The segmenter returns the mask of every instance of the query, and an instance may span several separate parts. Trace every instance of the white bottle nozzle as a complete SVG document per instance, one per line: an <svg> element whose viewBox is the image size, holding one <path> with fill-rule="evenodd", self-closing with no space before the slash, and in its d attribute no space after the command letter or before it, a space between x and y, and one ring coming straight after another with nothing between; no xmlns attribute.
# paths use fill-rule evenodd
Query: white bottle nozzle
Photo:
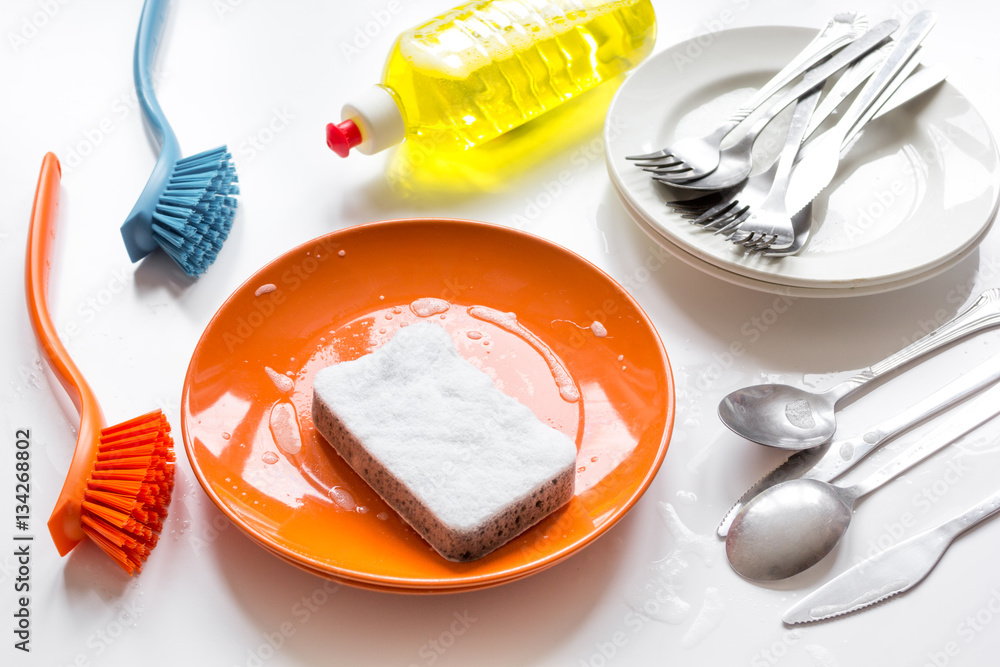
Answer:
<svg viewBox="0 0 1000 667"><path fill-rule="evenodd" d="M345 137L346 150L337 152L343 156L350 147L356 147L360 152L370 155L381 151L401 142L405 137L405 123L400 109L393 95L386 88L375 84L354 101L345 105L342 110L343 123L328 126L328 144L332 127L335 133L351 132L350 124L357 127L354 135ZM360 141L356 135L356 131L360 131ZM331 148L338 150L332 143Z"/></svg>

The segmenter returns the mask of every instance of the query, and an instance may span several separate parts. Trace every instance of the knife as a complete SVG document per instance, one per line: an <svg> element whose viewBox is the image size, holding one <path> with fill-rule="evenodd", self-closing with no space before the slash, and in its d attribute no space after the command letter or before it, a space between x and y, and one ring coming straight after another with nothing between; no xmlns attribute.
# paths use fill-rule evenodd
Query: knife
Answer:
<svg viewBox="0 0 1000 667"><path fill-rule="evenodd" d="M840 152L844 140L853 128L861 128L877 111L878 101L885 99L885 93L894 86L899 86L905 78L904 68L910 63L921 42L931 30L936 20L936 14L925 10L917 14L902 30L900 36L880 67L871 77L837 124L816 141L810 153L799 162L789 188L787 203L789 214L796 212L817 196L833 179L840 161Z"/></svg>
<svg viewBox="0 0 1000 667"><path fill-rule="evenodd" d="M854 566L822 586L788 610L781 619L788 625L825 620L865 608L912 588L922 581L935 567L953 541L969 529L1000 511L1000 490L958 516L910 538Z"/></svg>
<svg viewBox="0 0 1000 667"><path fill-rule="evenodd" d="M860 435L797 452L749 488L737 501L726 515L717 530L719 537L725 537L733 520L747 502L766 489L779 483L796 478L814 479L827 482L837 478L874 450L895 437L990 385L1000 380L1000 355L996 355L983 364L971 370L937 391Z"/></svg>

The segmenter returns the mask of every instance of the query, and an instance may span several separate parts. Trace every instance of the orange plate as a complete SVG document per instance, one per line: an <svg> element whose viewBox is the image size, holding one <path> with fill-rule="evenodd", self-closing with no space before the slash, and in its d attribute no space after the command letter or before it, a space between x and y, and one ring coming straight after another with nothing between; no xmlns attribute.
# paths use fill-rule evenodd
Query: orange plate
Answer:
<svg viewBox="0 0 1000 667"><path fill-rule="evenodd" d="M613 526L640 497L654 477L665 455L674 417L674 387L669 364L656 331L634 300L608 275L570 251L532 235L503 227L461 220L417 219L373 223L344 229L306 243L271 262L235 291L208 325L192 356L183 388L182 428L186 451L202 487L223 512L257 542L286 561L335 580L364 587L401 592L448 592L482 588L528 576L569 556ZM316 433L311 423L312 377L322 367L371 352L401 327L424 318L437 322L451 334L461 354L493 377L498 387L531 408L540 419L574 438L579 450L576 495L570 503L492 554L468 564L443 560L382 501ZM515 332L469 314L474 305L514 314L523 330ZM581 399L571 403L560 396L552 366L562 366L574 383ZM410 304L427 297L448 302L447 311L430 313Z"/></svg>

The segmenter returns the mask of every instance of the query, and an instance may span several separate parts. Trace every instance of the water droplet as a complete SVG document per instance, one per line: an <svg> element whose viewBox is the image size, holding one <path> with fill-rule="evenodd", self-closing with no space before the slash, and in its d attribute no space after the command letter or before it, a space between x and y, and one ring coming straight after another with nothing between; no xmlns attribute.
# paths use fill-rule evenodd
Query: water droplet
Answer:
<svg viewBox="0 0 1000 667"><path fill-rule="evenodd" d="M624 356L623 354L619 354L617 358L618 361L622 361L624 360Z"/></svg>
<svg viewBox="0 0 1000 667"><path fill-rule="evenodd" d="M346 251L342 249L343 250L339 250L337 254L338 254L339 257L345 257L346 255Z"/></svg>
<svg viewBox="0 0 1000 667"><path fill-rule="evenodd" d="M278 462L279 456L274 452L270 451L266 451L262 456L262 460L267 464L274 464Z"/></svg>
<svg viewBox="0 0 1000 667"><path fill-rule="evenodd" d="M278 402L271 408L269 424L272 435L277 446L288 455L295 455L300 451L302 445L300 428L295 410L292 404L284 402Z"/></svg>
<svg viewBox="0 0 1000 667"><path fill-rule="evenodd" d="M379 329L379 333L382 334L386 334L387 330L384 327Z"/></svg>
<svg viewBox="0 0 1000 667"><path fill-rule="evenodd" d="M383 317L387 320L391 320L393 319L393 315L390 313L386 313Z"/></svg>
<svg viewBox="0 0 1000 667"><path fill-rule="evenodd" d="M470 331L466 334L468 338L474 340L478 340L482 338L483 334L477 331Z"/></svg>
<svg viewBox="0 0 1000 667"><path fill-rule="evenodd" d="M351 493L343 487L335 486L330 489L329 495L340 508L349 511L355 511L358 507L357 503Z"/></svg>
<svg viewBox="0 0 1000 667"><path fill-rule="evenodd" d="M384 512L379 512L376 516L379 520L386 521L389 517L388 513Z"/></svg>
<svg viewBox="0 0 1000 667"><path fill-rule="evenodd" d="M231 438L231 434L227 432L223 432L221 435L221 436L224 440L228 440Z"/></svg>
<svg viewBox="0 0 1000 667"><path fill-rule="evenodd" d="M598 461L598 457L596 456L592 457L591 458L591 462L596 462Z"/></svg>

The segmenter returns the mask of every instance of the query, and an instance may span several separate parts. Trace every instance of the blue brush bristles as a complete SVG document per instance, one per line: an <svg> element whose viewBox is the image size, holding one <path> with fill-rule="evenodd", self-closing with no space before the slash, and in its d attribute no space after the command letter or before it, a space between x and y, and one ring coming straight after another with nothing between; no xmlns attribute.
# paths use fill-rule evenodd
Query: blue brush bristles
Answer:
<svg viewBox="0 0 1000 667"><path fill-rule="evenodd" d="M238 178L227 148L223 146L215 149L177 160L167 184L159 198L153 212L152 235L157 244L168 253L187 275L195 277L203 273L215 259L230 231L237 205Z"/></svg>
<svg viewBox="0 0 1000 667"><path fill-rule="evenodd" d="M160 151L152 172L136 203L121 228L122 237L131 260L136 263L158 247L163 249L189 277L198 277L216 258L231 229L237 205L238 181L231 154L225 146L183 158L178 141L158 102L152 85L151 66L154 52L165 20L166 0L146 0L141 15L133 62L133 71L138 99L145 119L154 135L160 142Z"/></svg>

